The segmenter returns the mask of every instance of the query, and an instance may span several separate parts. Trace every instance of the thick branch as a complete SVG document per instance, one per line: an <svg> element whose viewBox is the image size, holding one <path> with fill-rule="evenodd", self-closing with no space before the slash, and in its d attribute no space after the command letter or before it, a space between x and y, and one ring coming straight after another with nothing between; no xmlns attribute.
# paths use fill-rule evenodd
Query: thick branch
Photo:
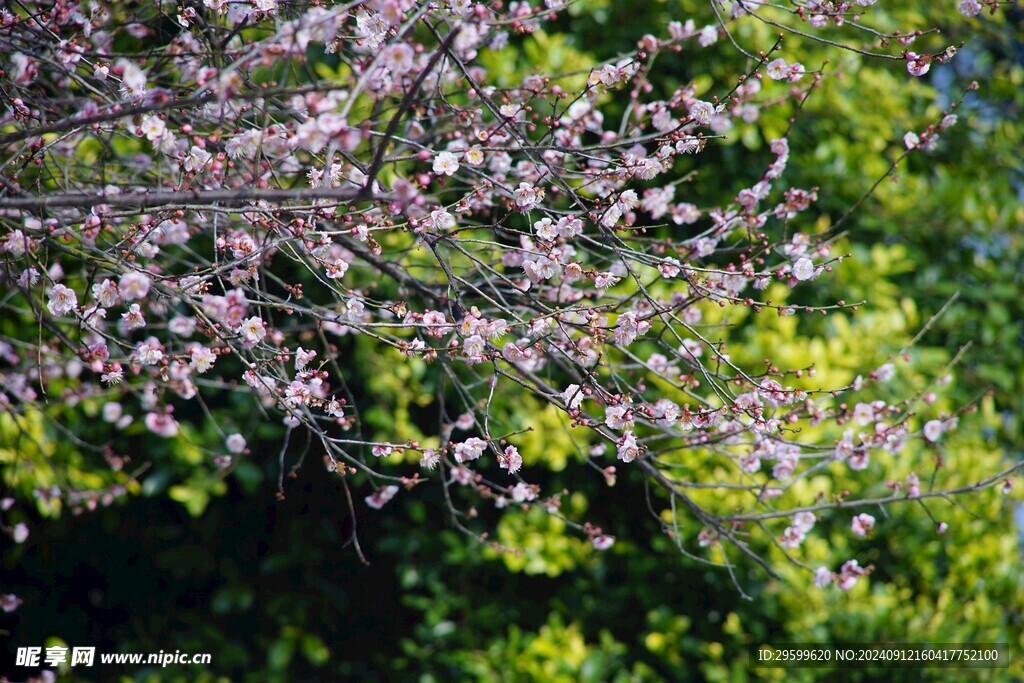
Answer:
<svg viewBox="0 0 1024 683"><path fill-rule="evenodd" d="M99 206L149 208L164 205L206 205L221 204L234 205L257 201L278 202L320 200L351 201L357 199L372 199L356 189L338 188L264 189L247 187L235 189L203 191L199 190L139 192L130 192L119 194L99 194L77 193L12 197L0 197L0 209L17 210L34 210L48 208L91 208Z"/></svg>

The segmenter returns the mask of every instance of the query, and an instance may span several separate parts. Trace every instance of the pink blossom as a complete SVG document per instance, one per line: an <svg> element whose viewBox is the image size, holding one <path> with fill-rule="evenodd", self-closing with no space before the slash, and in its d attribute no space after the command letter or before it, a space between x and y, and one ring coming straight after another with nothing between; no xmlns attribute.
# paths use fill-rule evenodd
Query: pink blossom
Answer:
<svg viewBox="0 0 1024 683"><path fill-rule="evenodd" d="M135 301L145 298L149 293L151 286L151 281L146 275L133 271L122 276L117 289L126 301Z"/></svg>
<svg viewBox="0 0 1024 683"><path fill-rule="evenodd" d="M14 594L2 594L0 597L0 609L5 613L9 613L13 612L22 604L23 600L18 597Z"/></svg>
<svg viewBox="0 0 1024 683"><path fill-rule="evenodd" d="M179 430L179 424L167 413L163 412L159 413L154 412L150 412L146 414L144 421L147 428L153 433L166 438L170 438L176 436Z"/></svg>
<svg viewBox="0 0 1024 683"><path fill-rule="evenodd" d="M638 458L641 454L641 450L632 431L627 430L617 444L617 458L622 461L628 463Z"/></svg>
<svg viewBox="0 0 1024 683"><path fill-rule="evenodd" d="M767 64L766 73L773 80L784 80L787 76L787 64L785 60L781 58L777 58Z"/></svg>
<svg viewBox="0 0 1024 683"><path fill-rule="evenodd" d="M140 363L144 365L156 365L160 363L164 357L158 341L153 336L136 346L135 356Z"/></svg>
<svg viewBox="0 0 1024 683"><path fill-rule="evenodd" d="M579 408L582 402L585 397L584 393L581 389L580 385L576 384L570 384L559 396L566 405L568 410L575 410Z"/></svg>
<svg viewBox="0 0 1024 683"><path fill-rule="evenodd" d="M55 316L62 316L76 309L78 305L76 293L71 289L61 284L57 284L48 292L49 299L47 307L51 314Z"/></svg>
<svg viewBox="0 0 1024 683"><path fill-rule="evenodd" d="M435 449L428 448L423 450L421 459L419 464L423 469L432 470L439 464L441 456Z"/></svg>
<svg viewBox="0 0 1024 683"><path fill-rule="evenodd" d="M804 532L791 526L785 529L780 540L781 547L788 549L792 549L800 546L805 539L806 535Z"/></svg>
<svg viewBox="0 0 1024 683"><path fill-rule="evenodd" d="M125 330L139 329L146 326L146 321L141 311L139 304L132 304L127 312L122 314L122 324Z"/></svg>
<svg viewBox="0 0 1024 683"><path fill-rule="evenodd" d="M482 454L484 450L487 446L487 442L482 439L476 437L472 437L454 446L454 456L456 461L461 464L467 462L478 459Z"/></svg>
<svg viewBox="0 0 1024 683"><path fill-rule="evenodd" d="M102 283L94 284L91 291L98 304L104 307L110 307L116 305L120 298L120 291L117 284L110 279L106 278Z"/></svg>
<svg viewBox="0 0 1024 683"><path fill-rule="evenodd" d="M255 344L261 342L266 336L266 331L262 319L254 316L242 322L237 331L238 333L242 335L247 342Z"/></svg>
<svg viewBox="0 0 1024 683"><path fill-rule="evenodd" d="M905 479L905 484L907 496L913 498L920 496L920 483L918 475L912 471Z"/></svg>
<svg viewBox="0 0 1024 683"><path fill-rule="evenodd" d="M605 411L605 423L610 429L617 430L631 427L633 423L633 418L628 405L622 404L607 407Z"/></svg>
<svg viewBox="0 0 1024 683"><path fill-rule="evenodd" d="M501 468L508 470L508 474L514 474L519 471L523 463L522 458L517 449L513 446L508 446L503 453L498 456L498 461Z"/></svg>
<svg viewBox="0 0 1024 683"><path fill-rule="evenodd" d="M932 59L928 56L922 56L912 52L908 52L905 57L907 61L907 70L910 75L917 77L921 77L929 71Z"/></svg>
<svg viewBox="0 0 1024 683"><path fill-rule="evenodd" d="M823 588L833 582L833 574L825 567L819 567L815 570L814 577L814 585L819 588Z"/></svg>
<svg viewBox="0 0 1024 683"><path fill-rule="evenodd" d="M794 517L792 525L794 528L804 533L809 532L814 526L817 520L817 519L814 513L809 511L802 511L797 513Z"/></svg>
<svg viewBox="0 0 1024 683"><path fill-rule="evenodd" d="M856 583L859 577L867 573L860 567L857 560L851 559L842 565L837 582L837 584L842 591L850 591Z"/></svg>
<svg viewBox="0 0 1024 683"><path fill-rule="evenodd" d="M715 106L708 102L700 101L696 101L689 107L689 113L695 122L701 125L706 125L710 124L712 118L715 114Z"/></svg>
<svg viewBox="0 0 1024 683"><path fill-rule="evenodd" d="M513 500L518 503L522 503L531 501L537 499L537 492L534 487L521 481L513 487L511 493Z"/></svg>
<svg viewBox="0 0 1024 683"><path fill-rule="evenodd" d="M189 353L191 359L188 365L201 375L212 368L217 359L216 354L205 346L194 346Z"/></svg>
<svg viewBox="0 0 1024 683"><path fill-rule="evenodd" d="M976 0L963 0L959 6L960 13L967 17L973 17L978 15L983 9L982 5Z"/></svg>
<svg viewBox="0 0 1024 683"><path fill-rule="evenodd" d="M448 176L452 176L459 168L459 163L457 157L450 152L444 151L437 155L433 163L433 170L435 174Z"/></svg>
<svg viewBox="0 0 1024 683"><path fill-rule="evenodd" d="M871 533L875 525L875 519L872 515L862 513L853 517L851 524L851 529L854 534L858 536L863 537Z"/></svg>
<svg viewBox="0 0 1024 683"><path fill-rule="evenodd" d="M815 273L815 269L812 261L805 257L797 260L792 269L793 276L798 280L805 281L813 278Z"/></svg>
<svg viewBox="0 0 1024 683"><path fill-rule="evenodd" d="M945 427L942 421L934 419L927 422L922 430L924 435L927 440L933 443L938 442L945 430Z"/></svg>
<svg viewBox="0 0 1024 683"><path fill-rule="evenodd" d="M193 172L198 172L204 169L206 165L210 163L212 155L201 147L193 145L189 153L184 159L183 164L186 171Z"/></svg>
<svg viewBox="0 0 1024 683"><path fill-rule="evenodd" d="M543 190L539 190L528 183L522 181L517 189L513 191L513 198L518 209L523 212L527 212L536 206L544 196Z"/></svg>
<svg viewBox="0 0 1024 683"><path fill-rule="evenodd" d="M393 498L398 492L400 488L396 485L388 485L383 487L370 496L365 497L366 504L371 508L379 510Z"/></svg>

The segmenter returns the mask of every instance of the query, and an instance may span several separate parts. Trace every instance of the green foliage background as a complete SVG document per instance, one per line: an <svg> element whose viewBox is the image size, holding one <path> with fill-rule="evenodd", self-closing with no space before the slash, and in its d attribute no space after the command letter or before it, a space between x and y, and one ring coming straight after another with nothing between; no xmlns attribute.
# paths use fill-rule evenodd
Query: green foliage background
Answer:
<svg viewBox="0 0 1024 683"><path fill-rule="evenodd" d="M892 508L872 539L853 539L839 516L802 550L808 564L826 560L830 546L879 569L849 593L819 590L776 555L783 582L741 565L738 579L753 600L743 600L728 576L681 558L646 510L640 480L623 467L617 487L580 476L560 418L526 402L497 408L543 426L519 447L547 490L571 483L574 494L565 504L596 519L621 540L610 551L598 554L545 515L518 512L503 518L494 533L519 553L498 555L451 529L438 491L399 496L384 512L357 510L360 537L371 563L364 568L345 544L351 527L341 486L311 462L288 484L286 501L274 499L281 428L262 423L252 459L223 479L192 445L210 435L188 432L169 444L146 441L143 428L118 437L120 449L145 455L153 468L122 504L79 516L33 501L32 490L56 483L47 462L59 463L73 485L95 488L104 484L104 468L40 415L19 423L0 415L0 454L4 487L25 503L16 512L34 529L28 543L4 549L0 589L18 592L26 604L0 622L13 636L6 645L94 644L102 651L189 651L213 653L212 666L119 672L134 681L472 680L489 681L798 681L837 678L836 671L751 669L746 648L764 642L840 644L891 641L1011 644L1012 669L975 676L980 680L1024 680L1024 572L1012 512L1020 497L987 492L961 502ZM902 134L935 122L972 79L980 83L935 151L914 156L848 221L841 245L854 256L821 281L819 298L869 301L859 312L812 320L755 317L736 330L731 349L753 363L767 355L795 367L814 359L821 385L839 384L882 363L913 337L956 291L961 296L899 365L899 384L923 388L965 343L973 343L934 412L976 401L977 408L941 448L945 484L968 484L1020 457L1024 400L1024 230L1022 12L1015 7L965 23L951 3L906 2L886 15L892 26L939 23L947 41L972 40L952 66L934 67L928 79L909 79L900 63L880 63L793 37L784 41L783 56L825 71L826 79L795 121L788 184L821 188L821 199L802 230L822 230L860 198L902 149ZM533 71L572 71L631 48L644 32L661 33L671 19L711 20L706 3L689 0L639 3L587 0L521 45L481 59L511 82ZM372 428L425 442L415 414L434 392L430 371L395 360L368 342L342 349L355 391L376 403L364 416ZM752 181L766 142L784 130L793 111L774 109L707 149L689 191L708 205ZM723 88L742 67L741 56L719 49L664 56L653 85L666 93L695 78L705 92ZM71 433L103 441L98 402L50 415ZM776 29L746 21L736 40L755 50L771 46ZM227 421L251 425L251 412L243 400L220 408ZM844 680L893 680L885 671L850 672ZM967 680L966 672L932 670L926 680ZM936 521L949 523L947 534L936 534ZM936 454L922 450L916 467Z"/></svg>

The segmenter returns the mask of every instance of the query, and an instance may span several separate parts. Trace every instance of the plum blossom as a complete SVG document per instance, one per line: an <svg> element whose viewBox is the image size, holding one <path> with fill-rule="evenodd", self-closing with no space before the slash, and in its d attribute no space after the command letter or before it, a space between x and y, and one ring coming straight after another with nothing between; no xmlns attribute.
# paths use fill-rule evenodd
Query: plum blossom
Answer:
<svg viewBox="0 0 1024 683"><path fill-rule="evenodd" d="M927 422L922 430L925 438L930 442L934 443L938 442L945 430L945 426L942 421L933 419Z"/></svg>
<svg viewBox="0 0 1024 683"><path fill-rule="evenodd" d="M628 463L633 461L641 455L641 450L635 437L632 431L627 430L617 444L617 458L622 461Z"/></svg>
<svg viewBox="0 0 1024 683"><path fill-rule="evenodd" d="M907 52L905 58L907 61L907 70L910 75L917 77L921 77L929 71L931 63L931 57L924 55L919 55L914 52Z"/></svg>
<svg viewBox="0 0 1024 683"><path fill-rule="evenodd" d="M144 316L141 311L139 304L131 304L126 312L122 314L122 325L126 331L142 328L146 326L146 321Z"/></svg>
<svg viewBox="0 0 1024 683"><path fill-rule="evenodd" d="M807 534L814 526L816 522L816 517L812 512L806 511L801 511L795 515L790 526L786 528L780 540L780 544L783 548L790 549L800 546L805 539Z"/></svg>
<svg viewBox="0 0 1024 683"><path fill-rule="evenodd" d="M651 329L652 325L649 321L639 319L636 313L629 311L620 316L613 337L617 344L627 346L632 343L637 337L642 335Z"/></svg>
<svg viewBox="0 0 1024 683"><path fill-rule="evenodd" d="M701 47L708 47L718 41L718 30L715 26L707 25L699 31L698 38L698 42Z"/></svg>
<svg viewBox="0 0 1024 683"><path fill-rule="evenodd" d="M517 188L512 193L515 206L522 212L527 212L534 208L544 197L544 191L535 187L527 182L521 182Z"/></svg>
<svg viewBox="0 0 1024 683"><path fill-rule="evenodd" d="M423 229L435 232L439 232L453 228L456 224L455 218L448 211L443 208L438 208L430 212L429 216L422 221Z"/></svg>
<svg viewBox="0 0 1024 683"><path fill-rule="evenodd" d="M787 64L785 60L781 58L777 58L767 65L766 74L773 80L786 80L793 82L800 80L805 73L804 65L797 63Z"/></svg>
<svg viewBox="0 0 1024 683"><path fill-rule="evenodd" d="M833 574L825 567L819 567L815 570L814 577L814 585L819 588L824 588L833 582Z"/></svg>
<svg viewBox="0 0 1024 683"><path fill-rule="evenodd" d="M458 158L452 153L447 151L443 151L436 156L433 165L433 169L434 173L439 175L452 176L458 170L459 166Z"/></svg>
<svg viewBox="0 0 1024 683"><path fill-rule="evenodd" d="M848 458L847 463L851 470L858 471L864 471L870 464L870 457L867 450L863 449L857 449Z"/></svg>
<svg viewBox="0 0 1024 683"><path fill-rule="evenodd" d="M76 309L78 305L77 296L75 291L61 284L57 284L48 293L49 300L47 306L50 313L55 316L62 316Z"/></svg>
<svg viewBox="0 0 1024 683"><path fill-rule="evenodd" d="M115 365L109 372L106 372L101 375L101 381L109 386L112 386L118 384L123 381L124 375L123 369L119 365Z"/></svg>
<svg viewBox="0 0 1024 683"><path fill-rule="evenodd" d="M875 411L872 405L861 402L855 405L853 413L853 418L860 426L865 426L875 420Z"/></svg>
<svg viewBox="0 0 1024 683"><path fill-rule="evenodd" d="M146 414L144 421L147 428L153 433L166 438L174 437L178 434L179 426L177 422L166 412L150 412Z"/></svg>
<svg viewBox="0 0 1024 683"><path fill-rule="evenodd" d="M498 456L498 461L501 468L507 470L509 474L514 474L519 471L523 463L522 459L516 447L509 445L504 452Z"/></svg>
<svg viewBox="0 0 1024 683"><path fill-rule="evenodd" d="M817 519L814 513L809 511L802 511L795 514L794 516L792 526L802 532L805 533L809 532L814 526L817 520Z"/></svg>
<svg viewBox="0 0 1024 683"><path fill-rule="evenodd" d="M851 524L851 529L854 534L858 536L863 537L871 533L874 528L876 520L872 515L862 513L853 517Z"/></svg>
<svg viewBox="0 0 1024 683"><path fill-rule="evenodd" d="M263 322L260 317L255 316L249 318L241 323L237 331L248 342L254 344L261 342L266 336L266 330Z"/></svg>
<svg viewBox="0 0 1024 683"><path fill-rule="evenodd" d="M147 115L143 117L142 122L139 128L139 132L143 135L152 143L158 142L164 135L166 131L166 125L163 119L155 115Z"/></svg>
<svg viewBox="0 0 1024 683"><path fill-rule="evenodd" d="M367 505L373 509L380 510L385 505L398 493L399 489L398 485L388 485L383 487L371 495L364 498Z"/></svg>
<svg viewBox="0 0 1024 683"><path fill-rule="evenodd" d="M386 56L386 67L394 74L400 76L409 72L413 68L415 53L411 46L405 43L398 43L389 47Z"/></svg>
<svg viewBox="0 0 1024 683"><path fill-rule="evenodd" d="M102 416L105 422L114 423L118 421L121 417L124 409L120 403L109 402L103 405L101 412Z"/></svg>
<svg viewBox="0 0 1024 683"><path fill-rule="evenodd" d="M164 355L160 347L159 341L152 337L136 346L135 355L139 362L145 365L156 365L160 363Z"/></svg>
<svg viewBox="0 0 1024 683"><path fill-rule="evenodd" d="M522 267L531 281L535 283L539 283L550 279L556 275L558 271L557 264L552 260L544 256L541 256L535 259L527 259L523 261Z"/></svg>
<svg viewBox="0 0 1024 683"><path fill-rule="evenodd" d="M612 286L618 282L620 278L610 272L601 272L596 275L594 280L595 286L599 289L605 289Z"/></svg>
<svg viewBox="0 0 1024 683"><path fill-rule="evenodd" d="M240 433L233 433L226 438L226 447L229 452L235 454L239 454L243 453L246 447L246 440Z"/></svg>
<svg viewBox="0 0 1024 683"><path fill-rule="evenodd" d="M23 600L19 598L14 594L0 594L0 609L5 613L9 613L13 612L22 604Z"/></svg>
<svg viewBox="0 0 1024 683"><path fill-rule="evenodd" d="M560 236L569 239L579 236L583 233L583 222L579 218L573 217L561 217L556 223L556 228Z"/></svg>
<svg viewBox="0 0 1024 683"><path fill-rule="evenodd" d="M700 125L709 125L716 112L715 106L709 102L701 101L696 101L689 107L689 113L693 120Z"/></svg>
<svg viewBox="0 0 1024 683"><path fill-rule="evenodd" d="M610 429L617 430L631 427L633 423L633 418L628 405L624 404L615 405L607 407L605 413L605 423Z"/></svg>
<svg viewBox="0 0 1024 683"><path fill-rule="evenodd" d="M531 501L537 499L537 492L534 487L521 481L513 487L511 493L513 500L517 503L522 503Z"/></svg>
<svg viewBox="0 0 1024 683"><path fill-rule="evenodd" d="M118 286L118 290L123 298L127 301L134 301L144 299L149 293L151 286L151 282L148 276L132 270L121 277Z"/></svg>
<svg viewBox="0 0 1024 683"><path fill-rule="evenodd" d="M317 355L317 351L313 350L306 350L300 347L296 350L295 357L295 368L298 373L305 370L308 365Z"/></svg>
<svg viewBox="0 0 1024 683"><path fill-rule="evenodd" d="M121 72L121 80L125 94L130 97L135 98L145 95L147 90L147 78L145 72L135 63L126 59L119 59L114 67Z"/></svg>
<svg viewBox="0 0 1024 683"><path fill-rule="evenodd" d="M424 469L431 470L435 469L440 462L441 456L439 452L434 449L427 448L423 450L419 465Z"/></svg>
<svg viewBox="0 0 1024 683"><path fill-rule="evenodd" d="M478 362L484 359L487 348L487 343L485 339L478 335L471 335L463 342L463 352L470 361L474 362Z"/></svg>
<svg viewBox="0 0 1024 683"><path fill-rule="evenodd" d="M218 357L208 348L201 346L194 346L190 351L190 367L194 368L199 374L205 373L213 366Z"/></svg>
<svg viewBox="0 0 1024 683"><path fill-rule="evenodd" d="M201 171L212 159L212 155L201 147L193 145L188 155L184 158L183 165L186 171L193 172Z"/></svg>
<svg viewBox="0 0 1024 683"><path fill-rule="evenodd" d="M889 382L895 375L895 367L893 363L889 362L884 364L875 370L874 375L877 380L881 382Z"/></svg>
<svg viewBox="0 0 1024 683"><path fill-rule="evenodd" d="M585 396L579 384L570 384L559 396L566 405L568 410L578 410Z"/></svg>
<svg viewBox="0 0 1024 683"><path fill-rule="evenodd" d="M454 456L456 461L461 464L467 462L478 459L482 454L488 443L482 439L476 437L472 437L455 445L454 450Z"/></svg>
<svg viewBox="0 0 1024 683"><path fill-rule="evenodd" d="M105 307L110 307L116 305L120 298L120 291L117 284L110 279L106 278L102 283L94 284L91 290L94 297L99 305Z"/></svg>
<svg viewBox="0 0 1024 683"><path fill-rule="evenodd" d="M908 497L913 498L920 496L920 481L918 475L912 471L904 480L904 484Z"/></svg>
<svg viewBox="0 0 1024 683"><path fill-rule="evenodd" d="M344 411L343 402L336 398L332 398L326 405L324 409L327 415L337 418L343 418L345 414Z"/></svg>
<svg viewBox="0 0 1024 683"><path fill-rule="evenodd" d="M534 222L533 227L535 233L540 240L547 242L552 242L558 237L559 232L555 224L551 218L546 217L538 221Z"/></svg>
<svg viewBox="0 0 1024 683"><path fill-rule="evenodd" d="M791 549L799 547L805 539L806 534L791 526L785 529L779 541L781 547L785 549Z"/></svg>
<svg viewBox="0 0 1024 683"><path fill-rule="evenodd" d="M965 0L959 4L959 10L962 15L966 17L973 17L978 15L983 9L982 5L976 0Z"/></svg>
<svg viewBox="0 0 1024 683"><path fill-rule="evenodd" d="M848 591L852 589L860 576L866 575L868 571L859 566L858 560L852 559L843 564L840 570L837 582L838 587L844 591Z"/></svg>
<svg viewBox="0 0 1024 683"><path fill-rule="evenodd" d="M792 269L792 273L795 278L800 281L805 281L813 278L815 273L815 268L812 261L806 257L802 257L796 261Z"/></svg>
<svg viewBox="0 0 1024 683"><path fill-rule="evenodd" d="M428 310L423 313L421 323L428 328L427 335L434 337L441 337L452 331L453 327L447 321L445 314L439 311Z"/></svg>

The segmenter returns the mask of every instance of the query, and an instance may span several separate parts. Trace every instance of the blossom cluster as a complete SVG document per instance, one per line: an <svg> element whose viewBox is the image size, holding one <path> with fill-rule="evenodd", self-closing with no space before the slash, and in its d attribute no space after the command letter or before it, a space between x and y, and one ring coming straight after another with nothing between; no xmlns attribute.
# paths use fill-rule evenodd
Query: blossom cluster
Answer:
<svg viewBox="0 0 1024 683"><path fill-rule="evenodd" d="M743 524L773 510L792 483L813 470L877 481L872 453L901 454L911 442L934 445L957 424L952 415L928 415L919 429L889 395L895 369L889 362L849 387L809 388L801 368L752 369L731 355L721 309L790 315L848 309L845 302L818 308L773 302L769 289L802 295L844 257L810 219L820 190L786 183L790 139L773 136L750 161L758 176L738 183L724 199L698 196L685 181L709 146L773 108L799 105L820 77L770 45L735 84L684 83L668 94L643 87L660 54L722 46L720 25L677 21L640 39L635 51L595 65L586 75L532 73L514 82L485 68L556 16L562 4L391 1L346 4L208 0L173 10L179 29L152 51L153 30L144 20L124 23L117 3L59 0L39 15L0 10L13 106L2 113L0 147L19 169L0 191L0 277L5 285L4 312L34 323L1 339L0 407L16 415L48 410L40 391L69 408L96 404L114 439L144 427L146 438L195 438L209 398L243 393L260 413L306 435L334 474L367 489L361 501L377 510L428 479L444 487L457 518L475 519L484 504L503 512L536 506L566 519L600 551L613 548L614 536L562 512L562 493L536 484L545 454L527 451L516 436L537 426L521 410L556 411L582 456L610 485L626 470L657 484L663 509L695 512L702 528L685 542L704 547L735 540ZM351 382L400 366L396 378L428 373L438 393L422 402L438 418L416 432L372 426L363 417L375 399ZM230 469L252 454L255 430L229 419L200 445L216 468ZM741 508L694 502L686 487L722 476L746 494ZM802 509L768 541L795 553L823 516ZM875 4L816 3L804 19L816 28L844 24ZM903 139L908 151L926 150L957 118L949 111L937 127ZM847 587L868 572L851 559L837 574L818 572L815 581ZM951 54L894 54L918 77ZM824 441L801 441L795 425L826 426ZM858 513L850 528L857 537L873 533L875 518ZM729 26L754 19L750 3L735 3ZM275 65L316 76L277 79ZM923 495L915 473L899 495ZM103 173L93 170L89 154L103 155Z"/></svg>

